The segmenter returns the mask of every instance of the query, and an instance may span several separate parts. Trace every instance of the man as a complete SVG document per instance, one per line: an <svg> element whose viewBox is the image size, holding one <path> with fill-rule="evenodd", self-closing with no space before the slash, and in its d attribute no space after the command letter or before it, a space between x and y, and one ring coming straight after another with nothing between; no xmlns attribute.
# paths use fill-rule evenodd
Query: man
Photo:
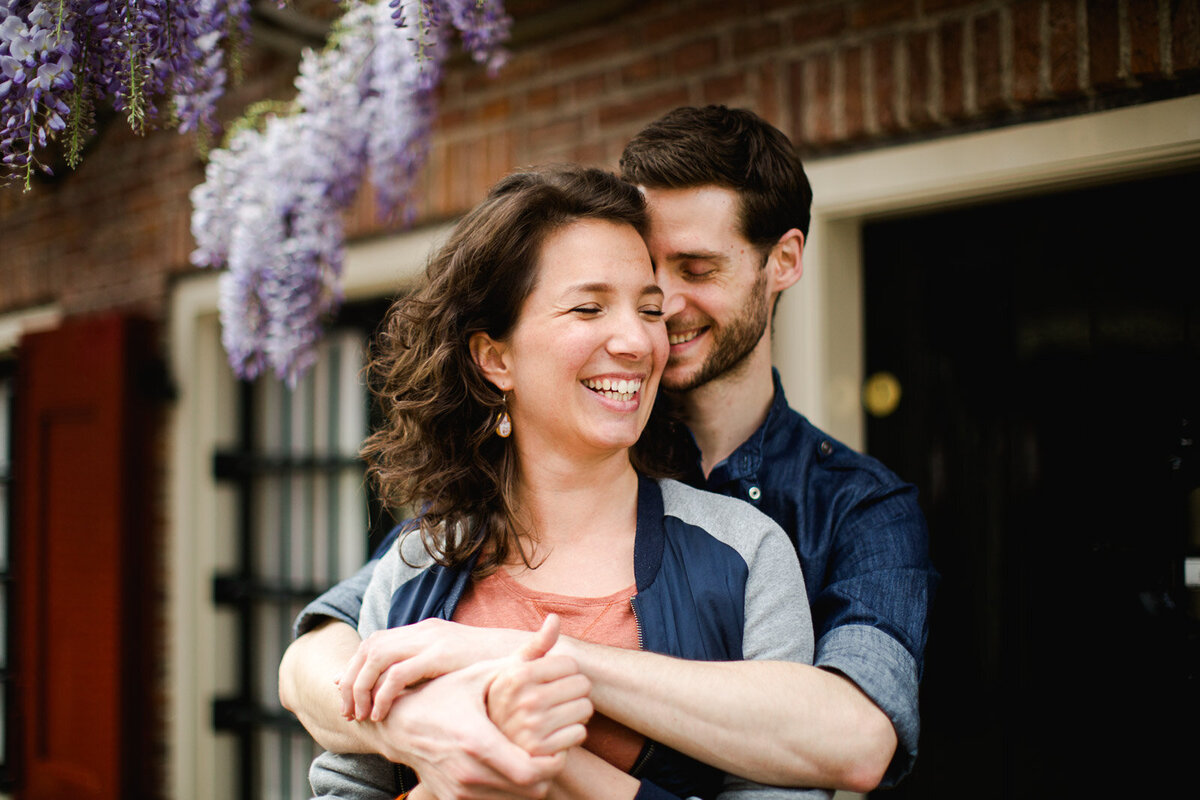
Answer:
<svg viewBox="0 0 1200 800"><path fill-rule="evenodd" d="M800 278L812 193L795 149L782 133L749 112L710 107L676 109L638 134L624 150L621 169L646 195L651 225L647 243L669 310L670 359L662 383L692 435L683 442L694 466L686 482L748 501L775 519L791 537L803 567L817 636L815 666L769 662L685 662L649 653L567 642L562 646L592 683L592 700L596 709L665 744L729 772L763 783L866 790L901 779L915 760L919 721L917 703L929 603L937 577L928 559L927 534L914 491L874 460L852 451L813 427L788 406L771 360L771 324L779 294ZM401 697L383 721L347 725L337 717L340 701L330 679L359 643L352 627L323 622L295 642L281 665L281 697L322 744L333 749L376 752L413 765L423 779L458 797L486 797L494 789L537 797L555 767L545 759L526 759L481 720L480 703L454 688L481 670L453 672ZM355 697L368 693L381 668L413 651L418 639L443 637L441 665L457 665L453 631L425 628L404 645L382 645L358 658L374 666L360 672ZM353 624L366 580L362 573L310 606L297 625L304 632L325 616ZM434 693L458 710L429 711Z"/></svg>

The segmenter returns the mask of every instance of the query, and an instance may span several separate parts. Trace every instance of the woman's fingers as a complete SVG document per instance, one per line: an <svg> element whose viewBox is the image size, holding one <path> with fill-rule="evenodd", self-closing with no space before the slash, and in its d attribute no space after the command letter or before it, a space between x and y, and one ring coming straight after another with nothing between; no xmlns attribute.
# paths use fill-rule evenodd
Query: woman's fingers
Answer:
<svg viewBox="0 0 1200 800"><path fill-rule="evenodd" d="M541 627L531 640L521 647L516 654L519 660L526 661L533 661L546 655L557 641L560 628L560 620L556 614L548 614L544 620Z"/></svg>

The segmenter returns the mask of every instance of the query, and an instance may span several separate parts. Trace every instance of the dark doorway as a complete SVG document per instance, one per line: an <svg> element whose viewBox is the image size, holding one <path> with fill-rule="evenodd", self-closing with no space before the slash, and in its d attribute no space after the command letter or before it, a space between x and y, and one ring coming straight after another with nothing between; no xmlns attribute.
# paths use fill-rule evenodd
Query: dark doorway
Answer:
<svg viewBox="0 0 1200 800"><path fill-rule="evenodd" d="M868 418L868 450L920 488L930 525L932 556L943 577L933 614L922 693L923 730L917 769L892 795L919 798L1195 796L1195 760L1200 750L1200 590L1184 586L1184 558L1200 554L1200 471L1195 440L1200 421L1200 260L1196 246L1200 173L1192 172L873 223L864 227L867 373L892 372L901 384L901 401L891 415Z"/></svg>

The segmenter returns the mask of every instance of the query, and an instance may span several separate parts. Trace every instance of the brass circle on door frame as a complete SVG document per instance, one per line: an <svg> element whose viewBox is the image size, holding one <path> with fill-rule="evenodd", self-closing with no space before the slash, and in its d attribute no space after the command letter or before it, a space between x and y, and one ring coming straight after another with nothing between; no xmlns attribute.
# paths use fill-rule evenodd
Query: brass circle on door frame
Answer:
<svg viewBox="0 0 1200 800"><path fill-rule="evenodd" d="M902 397L902 390L900 382L892 373L885 371L873 373L864 383L862 389L862 403L867 412L877 418L887 417L895 411Z"/></svg>

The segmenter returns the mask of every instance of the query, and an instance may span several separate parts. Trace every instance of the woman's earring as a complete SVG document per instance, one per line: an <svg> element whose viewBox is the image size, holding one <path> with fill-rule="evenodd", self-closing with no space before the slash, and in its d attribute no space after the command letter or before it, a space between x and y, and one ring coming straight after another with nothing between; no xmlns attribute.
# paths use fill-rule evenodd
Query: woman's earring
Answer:
<svg viewBox="0 0 1200 800"><path fill-rule="evenodd" d="M499 415L496 426L496 434L502 438L508 438L512 432L512 423L507 410L507 394L503 394L504 408Z"/></svg>

